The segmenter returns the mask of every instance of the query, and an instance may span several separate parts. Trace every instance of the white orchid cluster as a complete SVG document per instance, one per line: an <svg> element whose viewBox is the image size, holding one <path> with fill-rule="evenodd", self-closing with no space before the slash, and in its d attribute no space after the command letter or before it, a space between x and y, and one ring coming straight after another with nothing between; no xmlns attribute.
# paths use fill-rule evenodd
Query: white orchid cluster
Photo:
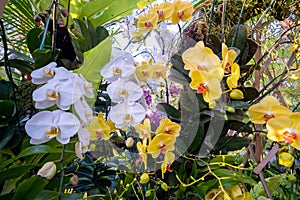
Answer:
<svg viewBox="0 0 300 200"><path fill-rule="evenodd" d="M53 111L44 110L37 113L32 118L28 120L25 126L26 133L31 137L30 144L41 144L47 142L53 138L62 144L66 144L69 143L71 137L78 133L79 142L76 144L76 148L79 152L86 151L90 138L90 134L84 127L89 123L93 116L93 112L85 98L90 98L94 97L92 84L85 80L83 76L77 74L67 70L63 67L57 67L56 62L52 62L47 65L39 69L35 70L31 73L32 83L37 84L44 84L34 91L32 95L35 102L35 107L38 109L47 109L56 105L57 109ZM73 107L76 113L76 115L68 111Z"/></svg>
<svg viewBox="0 0 300 200"><path fill-rule="evenodd" d="M103 67L101 71L101 75L110 83L107 88L107 92L113 103L116 103L112 107L109 113L109 117L114 123L116 128L123 128L129 125L133 126L141 122L145 117L146 111L143 105L139 102L144 94L140 82L136 77L135 73L137 65L133 57L130 53L114 49L112 53L112 60Z"/></svg>

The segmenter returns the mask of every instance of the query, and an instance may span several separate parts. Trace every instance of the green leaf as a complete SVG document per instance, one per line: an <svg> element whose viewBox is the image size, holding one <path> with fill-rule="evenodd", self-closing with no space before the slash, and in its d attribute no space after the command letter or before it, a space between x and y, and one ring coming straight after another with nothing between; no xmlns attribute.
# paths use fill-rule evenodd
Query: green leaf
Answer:
<svg viewBox="0 0 300 200"><path fill-rule="evenodd" d="M12 86L10 82L5 80L0 80L0 99L5 100L10 100L10 96L13 90Z"/></svg>
<svg viewBox="0 0 300 200"><path fill-rule="evenodd" d="M18 186L15 191L15 193L12 200L21 200L19 199L26 200L30 200L35 199L35 198L43 189L47 184L48 182L46 179L39 176L34 176L30 178L25 180L21 183Z"/></svg>
<svg viewBox="0 0 300 200"><path fill-rule="evenodd" d="M14 108L14 102L13 102L9 100L0 100L0 116L4 116L9 117L13 116L15 109L14 110L15 106Z"/></svg>
<svg viewBox="0 0 300 200"><path fill-rule="evenodd" d="M15 128L8 126L1 126L0 129L0 149L4 148L12 138L16 130Z"/></svg>
<svg viewBox="0 0 300 200"><path fill-rule="evenodd" d="M20 176L25 173L26 173L33 168L37 166L40 166L38 165L24 165L20 166L17 166L9 168L5 170L1 170L0 173L0 183L4 182L5 181L10 179L19 177Z"/></svg>
<svg viewBox="0 0 300 200"><path fill-rule="evenodd" d="M171 120L180 121L181 119L181 114L176 108L169 104L165 103L159 103L158 105L157 103L156 109L157 109L166 114Z"/></svg>
<svg viewBox="0 0 300 200"><path fill-rule="evenodd" d="M108 62L109 62L112 48L112 42L110 37L108 37L94 48L84 53L84 62L82 66L78 69L78 73L83 75L85 79L93 84L94 90L94 98L88 101L89 105L92 106L96 100L98 87L101 80L100 73L100 71L104 65Z"/></svg>
<svg viewBox="0 0 300 200"><path fill-rule="evenodd" d="M32 28L27 34L26 40L27 46L31 54L37 49L39 49L41 42L40 36L43 31L41 28ZM51 37L49 34L46 38L45 43L45 45L51 45Z"/></svg>
<svg viewBox="0 0 300 200"><path fill-rule="evenodd" d="M54 199L58 196L58 192L54 191L46 190L41 190L43 191L39 191L41 192L36 196L34 200L39 200Z"/></svg>
<svg viewBox="0 0 300 200"><path fill-rule="evenodd" d="M140 0L124 0L120 1L105 1L107 2L111 2L113 3L106 8L108 9L102 10L101 11L102 13L97 18L95 17L91 17L89 18L94 25L96 27L103 24L108 22L114 19L120 18L127 15L131 15L131 11L137 7L137 2ZM96 15L99 13L95 13Z"/></svg>
<svg viewBox="0 0 300 200"><path fill-rule="evenodd" d="M58 148L53 147L46 145L40 145L36 146L32 146L25 149L19 154L15 157L8 160L2 163L0 167L2 169L9 164L13 162L17 159L28 156L37 154L50 153L61 153L62 150ZM72 152L69 150L65 150L65 152Z"/></svg>
<svg viewBox="0 0 300 200"><path fill-rule="evenodd" d="M99 43L101 42L109 36L109 32L102 26L100 26L96 28L97 38L98 43Z"/></svg>
<svg viewBox="0 0 300 200"><path fill-rule="evenodd" d="M228 151L232 151L242 149L244 147L248 146L250 142L248 138L239 137L229 136L225 136L220 138L215 146L215 150L217 151L221 150ZM226 144L225 146L223 145Z"/></svg>
<svg viewBox="0 0 300 200"><path fill-rule="evenodd" d="M32 53L32 57L33 56L35 60L34 67L36 69L40 68L46 65L51 62L52 58L52 51L50 50L43 50L37 49Z"/></svg>

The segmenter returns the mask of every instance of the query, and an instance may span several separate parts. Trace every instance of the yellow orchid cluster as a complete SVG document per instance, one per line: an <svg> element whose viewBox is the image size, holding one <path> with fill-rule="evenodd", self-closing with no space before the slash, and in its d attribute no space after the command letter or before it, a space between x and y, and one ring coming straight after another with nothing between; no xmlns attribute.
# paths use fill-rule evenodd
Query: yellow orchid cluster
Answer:
<svg viewBox="0 0 300 200"><path fill-rule="evenodd" d="M300 117L300 113L294 112L283 106L279 104L279 102L276 98L272 96L267 96L269 97L264 98L261 102L254 105L250 106L248 111L250 116L251 122L258 124L266 124L267 132L267 137L272 141L281 142L291 146L299 150L300 150L300 125L299 121ZM280 153L279 158L279 164L289 167L293 164L293 158L291 154L287 152L283 152L285 153Z"/></svg>
<svg viewBox="0 0 300 200"><path fill-rule="evenodd" d="M158 62L155 64L153 64L153 60L151 58L148 62L144 61L138 66L137 65L136 70L135 72L138 79L142 82L146 82L146 80L151 79L157 80L157 79L161 78L165 79L166 77L166 67L164 63L162 62Z"/></svg>
<svg viewBox="0 0 300 200"><path fill-rule="evenodd" d="M143 162L146 169L147 167L147 158L150 153L153 158L157 158L160 155L164 155L164 159L161 165L162 176L164 179L164 173L167 171L172 171L170 167L172 163L173 163L175 159L175 155L172 151L176 148L174 145L181 129L180 125L176 123L171 121L169 118L165 118L160 121L160 124L156 130L153 139L151 135L151 130L150 121L147 117L142 124L137 124L135 127L136 132L139 134L139 138L143 141L141 142L137 142L137 148L139 153L139 157L138 162Z"/></svg>
<svg viewBox="0 0 300 200"><path fill-rule="evenodd" d="M170 2L166 2L156 5L147 12L146 14L138 16L138 21L137 23L139 30L143 32L147 32L156 28L158 22L169 20L172 20L172 24L176 24L180 21L187 21L191 19L192 17L193 10L193 6L191 3L179 0L174 0L173 4Z"/></svg>
<svg viewBox="0 0 300 200"><path fill-rule="evenodd" d="M182 54L182 58L185 65L183 69L190 70L189 75L191 79L190 87L195 90L200 94L202 94L205 102L209 103L209 107L212 108L216 106L216 100L220 98L222 94L221 82L224 76L224 74L228 76L226 80L227 85L231 92L230 97L234 99L244 99L243 94L240 90L236 89L238 86L238 81L240 77L240 68L238 64L234 62L237 56L236 52L232 49L228 51L228 47L224 44L222 44L222 63L219 58L209 47L205 47L203 41L199 41L194 47L188 49Z"/></svg>
<svg viewBox="0 0 300 200"><path fill-rule="evenodd" d="M224 70L221 65L219 57L213 53L213 51L209 48L204 46L204 43L200 40L195 46L186 50L182 55L183 62L185 63L184 69L190 70L189 75L192 79L190 85L191 88L197 91L197 93L202 94L205 101L209 103L209 107L212 108L216 105L215 101L221 97L222 93L220 82L223 78L224 74Z"/></svg>

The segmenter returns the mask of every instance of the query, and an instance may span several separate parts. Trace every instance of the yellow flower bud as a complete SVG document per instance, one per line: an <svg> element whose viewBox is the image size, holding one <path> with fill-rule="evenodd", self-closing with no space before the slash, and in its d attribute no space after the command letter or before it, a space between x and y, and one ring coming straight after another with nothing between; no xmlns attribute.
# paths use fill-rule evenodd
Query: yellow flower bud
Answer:
<svg viewBox="0 0 300 200"><path fill-rule="evenodd" d="M56 166L54 162L48 162L44 164L42 168L38 171L37 175L41 176L47 179L48 180L50 180L55 176L56 172Z"/></svg>
<svg viewBox="0 0 300 200"><path fill-rule="evenodd" d="M169 189L169 187L165 182L161 184L161 188L166 191L170 190Z"/></svg>
<svg viewBox="0 0 300 200"><path fill-rule="evenodd" d="M127 139L125 142L127 148L131 148L134 144L134 138L130 137L128 138Z"/></svg>
<svg viewBox="0 0 300 200"><path fill-rule="evenodd" d="M244 98L243 92L241 90L237 89L233 89L230 94L230 96L231 98L236 100L240 100Z"/></svg>
<svg viewBox="0 0 300 200"><path fill-rule="evenodd" d="M126 188L129 188L130 186L130 184L126 184Z"/></svg>
<svg viewBox="0 0 300 200"><path fill-rule="evenodd" d="M140 183L143 184L147 184L149 181L149 175L147 173L143 173L141 177L140 178Z"/></svg>
<svg viewBox="0 0 300 200"><path fill-rule="evenodd" d="M290 153L286 152L282 152L281 154L280 152L279 159L279 164L284 166L286 167L290 167L292 166L294 162L294 158Z"/></svg>
<svg viewBox="0 0 300 200"><path fill-rule="evenodd" d="M145 196L148 197L151 195L152 191L151 190L147 190Z"/></svg>
<svg viewBox="0 0 300 200"><path fill-rule="evenodd" d="M79 182L78 176L77 175L73 175L70 179L70 184L74 185L72 186L77 186Z"/></svg>
<svg viewBox="0 0 300 200"><path fill-rule="evenodd" d="M229 113L235 113L235 109L233 107L227 106L226 109Z"/></svg>

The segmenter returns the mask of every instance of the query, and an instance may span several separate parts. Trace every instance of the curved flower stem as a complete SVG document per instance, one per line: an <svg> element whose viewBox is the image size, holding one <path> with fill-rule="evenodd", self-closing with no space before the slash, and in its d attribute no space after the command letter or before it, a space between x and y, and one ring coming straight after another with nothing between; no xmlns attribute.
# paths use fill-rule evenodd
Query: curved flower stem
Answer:
<svg viewBox="0 0 300 200"><path fill-rule="evenodd" d="M62 146L61 161L61 171L60 184L59 188L58 199L61 200L62 198L63 188L64 174L65 174L64 171L64 157L65 149L65 145Z"/></svg>

